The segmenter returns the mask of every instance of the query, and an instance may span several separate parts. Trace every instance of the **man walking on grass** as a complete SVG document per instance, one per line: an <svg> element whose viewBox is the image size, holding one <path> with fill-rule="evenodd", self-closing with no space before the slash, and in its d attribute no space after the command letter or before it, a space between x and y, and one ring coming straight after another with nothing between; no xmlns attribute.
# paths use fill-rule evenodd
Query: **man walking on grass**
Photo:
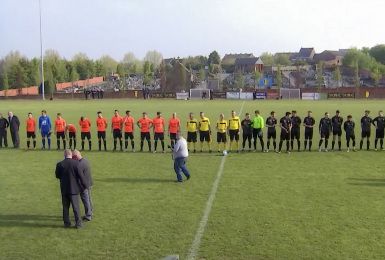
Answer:
<svg viewBox="0 0 385 260"><path fill-rule="evenodd" d="M182 171L188 181L190 178L190 174L186 166L186 160L188 157L188 148L186 139L180 134L182 133L178 133L177 136L177 141L173 149L174 168L177 178L177 182L181 183L183 180L181 173Z"/></svg>

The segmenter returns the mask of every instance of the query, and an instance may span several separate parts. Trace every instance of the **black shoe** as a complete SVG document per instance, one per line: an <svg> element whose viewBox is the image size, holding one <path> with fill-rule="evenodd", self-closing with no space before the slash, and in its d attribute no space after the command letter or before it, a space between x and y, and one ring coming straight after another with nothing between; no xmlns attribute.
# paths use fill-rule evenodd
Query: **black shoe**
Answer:
<svg viewBox="0 0 385 260"><path fill-rule="evenodd" d="M71 224L64 224L64 228L71 228Z"/></svg>
<svg viewBox="0 0 385 260"><path fill-rule="evenodd" d="M74 227L77 229L79 229L83 228L83 225L81 224L79 224Z"/></svg>
<svg viewBox="0 0 385 260"><path fill-rule="evenodd" d="M188 181L191 177L191 175L190 175L186 177Z"/></svg>

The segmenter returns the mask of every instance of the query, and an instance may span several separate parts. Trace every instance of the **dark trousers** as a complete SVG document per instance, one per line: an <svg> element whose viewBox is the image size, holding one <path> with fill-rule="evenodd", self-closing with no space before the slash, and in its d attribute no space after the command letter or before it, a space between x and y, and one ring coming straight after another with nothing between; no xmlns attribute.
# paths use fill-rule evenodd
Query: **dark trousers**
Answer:
<svg viewBox="0 0 385 260"><path fill-rule="evenodd" d="M63 221L65 226L70 226L71 222L69 216L69 211L71 204L73 210L76 226L81 226L82 222L80 216L79 199L79 195L68 195L62 194L63 217Z"/></svg>
<svg viewBox="0 0 385 260"><path fill-rule="evenodd" d="M89 189L86 189L82 192L80 193L80 197L84 206L85 212L85 216L89 219L90 219L92 218L93 210L92 202L91 197L91 188L87 188Z"/></svg>
<svg viewBox="0 0 385 260"><path fill-rule="evenodd" d="M0 149L3 145L4 142L4 146L7 147L8 147L7 135L7 131L5 129L1 129L0 132Z"/></svg>
<svg viewBox="0 0 385 260"><path fill-rule="evenodd" d="M186 167L186 163L185 158L181 157L179 158L175 158L174 161L174 169L177 176L177 179L180 183L183 179L182 178L181 171L188 179L190 175L190 174L187 168Z"/></svg>
<svg viewBox="0 0 385 260"><path fill-rule="evenodd" d="M263 152L264 150L264 143L262 129L258 128L259 129L254 128L253 131L252 136L253 134L253 140L254 150L256 150L257 144L257 138L259 138L262 149Z"/></svg>
<svg viewBox="0 0 385 260"><path fill-rule="evenodd" d="M10 133L11 131L12 144L13 142L14 148L19 148L20 142L19 135L19 131L12 131L11 129Z"/></svg>

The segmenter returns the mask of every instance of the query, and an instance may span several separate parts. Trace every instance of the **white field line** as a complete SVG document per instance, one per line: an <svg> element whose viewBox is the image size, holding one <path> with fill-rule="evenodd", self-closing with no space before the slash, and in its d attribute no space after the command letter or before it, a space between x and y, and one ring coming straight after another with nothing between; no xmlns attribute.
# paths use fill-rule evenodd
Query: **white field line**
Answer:
<svg viewBox="0 0 385 260"><path fill-rule="evenodd" d="M205 231L210 214L212 209L213 203L215 199L219 183L223 174L224 167L226 159L226 156L223 156L218 170L216 178L212 186L212 188L207 201L206 206L204 210L203 215L201 219L193 241L188 253L187 258L189 260L194 260L197 256L198 251L201 243L201 240ZM240 109L239 114L241 116L245 102L244 100Z"/></svg>

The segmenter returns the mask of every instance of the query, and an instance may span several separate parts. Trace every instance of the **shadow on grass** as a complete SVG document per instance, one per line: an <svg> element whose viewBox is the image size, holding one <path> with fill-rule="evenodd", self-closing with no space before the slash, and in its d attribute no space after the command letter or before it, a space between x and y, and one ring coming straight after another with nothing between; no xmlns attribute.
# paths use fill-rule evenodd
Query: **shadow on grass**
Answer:
<svg viewBox="0 0 385 260"><path fill-rule="evenodd" d="M364 182L362 181L369 182L385 182L385 179L383 178L347 178L347 180L356 181L360 181Z"/></svg>
<svg viewBox="0 0 385 260"><path fill-rule="evenodd" d="M148 178L139 178L121 177L117 177L113 178L109 178L95 179L95 181L103 182L116 183L171 183L175 182L174 180L170 179L166 179Z"/></svg>
<svg viewBox="0 0 385 260"><path fill-rule="evenodd" d="M13 214L8 215L2 214L0 214L0 227L24 227L47 228L61 228L63 227L60 216L40 215L33 215L19 214L21 215ZM54 224L51 222L56 222L59 224Z"/></svg>
<svg viewBox="0 0 385 260"><path fill-rule="evenodd" d="M381 187L385 187L385 179L381 178L347 178L347 180L351 181L355 181L347 183L350 185L359 186L364 186Z"/></svg>

